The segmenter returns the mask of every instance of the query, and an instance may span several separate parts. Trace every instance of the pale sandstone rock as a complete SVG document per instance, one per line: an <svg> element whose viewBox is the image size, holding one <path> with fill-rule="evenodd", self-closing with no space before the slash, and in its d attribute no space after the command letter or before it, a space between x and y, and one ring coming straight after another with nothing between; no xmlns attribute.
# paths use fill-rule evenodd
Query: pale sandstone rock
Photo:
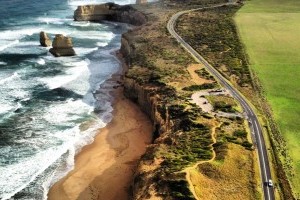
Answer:
<svg viewBox="0 0 300 200"><path fill-rule="evenodd" d="M126 6L122 6L112 3L105 3L107 4L78 6L74 13L74 20L77 21L98 21L105 20L126 23L138 26L144 24L147 20L146 16L142 13L138 11L131 6L125 5Z"/></svg>
<svg viewBox="0 0 300 200"><path fill-rule="evenodd" d="M41 46L46 47L51 46L52 42L45 32L43 31L41 32L40 33L40 42Z"/></svg>
<svg viewBox="0 0 300 200"><path fill-rule="evenodd" d="M53 55L57 57L62 56L74 56L75 54L75 50L74 52L72 41L70 37L63 36L62 34L57 34L54 39L52 46L54 47L49 50Z"/></svg>
<svg viewBox="0 0 300 200"><path fill-rule="evenodd" d="M146 4L147 2L147 0L136 0L136 4Z"/></svg>
<svg viewBox="0 0 300 200"><path fill-rule="evenodd" d="M102 5L92 5L78 6L74 13L74 20L77 21L98 21L105 20L106 16L111 15L115 12L111 10L110 9L109 5L105 4L100 4Z"/></svg>

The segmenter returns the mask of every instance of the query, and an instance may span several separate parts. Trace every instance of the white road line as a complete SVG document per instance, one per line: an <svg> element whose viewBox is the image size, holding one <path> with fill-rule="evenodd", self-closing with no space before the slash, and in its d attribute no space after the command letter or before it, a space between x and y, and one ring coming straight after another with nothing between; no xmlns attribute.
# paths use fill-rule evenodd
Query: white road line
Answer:
<svg viewBox="0 0 300 200"><path fill-rule="evenodd" d="M256 120L254 120L255 127L257 131L258 135L258 139L260 144L260 148L261 152L263 152L262 147L261 139L260 134ZM265 176L267 175L266 171L265 162L264 155L262 154L263 167L264 169ZM266 178L266 183L268 181L267 177L264 178Z"/></svg>
<svg viewBox="0 0 300 200"><path fill-rule="evenodd" d="M256 120L254 120L254 122L258 135L257 133L258 137L258 138L260 145L258 146L260 146L262 161L264 162L262 162L265 175L265 179L266 178L265 182L268 182L267 172L266 171L265 160L263 152L261 138L260 133ZM270 192L268 187L267 185L267 189L266 187L268 194L268 199L270 200Z"/></svg>

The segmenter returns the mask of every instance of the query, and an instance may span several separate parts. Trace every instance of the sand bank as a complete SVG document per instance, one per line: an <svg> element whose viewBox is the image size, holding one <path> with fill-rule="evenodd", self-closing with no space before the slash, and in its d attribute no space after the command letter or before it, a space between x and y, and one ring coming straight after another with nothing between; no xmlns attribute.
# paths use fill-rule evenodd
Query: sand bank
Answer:
<svg viewBox="0 0 300 200"><path fill-rule="evenodd" d="M122 88L116 89L114 107L114 118L106 127L100 130L93 143L85 147L75 158L75 168L69 174L54 185L49 191L48 196L48 200L73 200L77 199L92 200L124 200L128 199L128 192L135 168L140 157L145 151L146 147L151 141L152 126L150 121L140 110L137 106L123 96Z"/></svg>

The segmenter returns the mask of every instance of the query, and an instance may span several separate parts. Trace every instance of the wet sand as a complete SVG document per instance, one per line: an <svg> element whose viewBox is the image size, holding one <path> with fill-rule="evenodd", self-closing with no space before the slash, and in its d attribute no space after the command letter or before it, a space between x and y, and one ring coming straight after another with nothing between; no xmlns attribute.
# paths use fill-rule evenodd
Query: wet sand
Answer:
<svg viewBox="0 0 300 200"><path fill-rule="evenodd" d="M146 149L147 144L151 143L152 128L152 124L145 114L141 112L137 105L124 97L122 87L115 90L115 100L113 104L114 109L113 114L113 120L105 127L100 130L93 143L85 147L75 158L75 168L68 175L52 186L48 194L48 200L73 200L77 199L88 200L128 200L128 192L133 176L133 174L139 159Z"/></svg>

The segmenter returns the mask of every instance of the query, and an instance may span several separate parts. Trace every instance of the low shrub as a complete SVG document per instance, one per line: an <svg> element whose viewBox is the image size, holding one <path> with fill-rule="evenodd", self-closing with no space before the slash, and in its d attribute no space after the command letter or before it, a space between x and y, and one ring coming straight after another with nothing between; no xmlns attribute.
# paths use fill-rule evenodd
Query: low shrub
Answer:
<svg viewBox="0 0 300 200"><path fill-rule="evenodd" d="M183 90L188 91L195 91L207 89L212 89L216 87L218 85L215 83L205 83L201 85L193 85L186 87L183 88Z"/></svg>
<svg viewBox="0 0 300 200"><path fill-rule="evenodd" d="M235 136L241 138L246 138L247 136L247 132L244 130L236 130L233 132L233 136Z"/></svg>

